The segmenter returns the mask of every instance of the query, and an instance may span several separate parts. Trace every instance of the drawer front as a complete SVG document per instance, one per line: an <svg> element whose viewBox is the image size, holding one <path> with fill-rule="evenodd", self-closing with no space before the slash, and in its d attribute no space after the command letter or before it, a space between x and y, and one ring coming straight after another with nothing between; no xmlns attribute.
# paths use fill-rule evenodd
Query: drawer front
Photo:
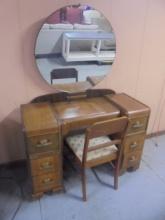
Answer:
<svg viewBox="0 0 165 220"><path fill-rule="evenodd" d="M132 133L141 131L145 131L147 127L148 118L146 117L140 117L131 119L130 120L128 127L127 133Z"/></svg>
<svg viewBox="0 0 165 220"><path fill-rule="evenodd" d="M34 137L30 137L27 139L28 149L29 153L31 154L35 153L39 153L49 151L54 151L58 152L59 150L59 135L58 133L56 134L52 134L42 135Z"/></svg>
<svg viewBox="0 0 165 220"><path fill-rule="evenodd" d="M141 159L142 151L136 151L136 152L125 155L124 158L122 167L124 167L126 169L131 167L135 167L139 164Z"/></svg>
<svg viewBox="0 0 165 220"><path fill-rule="evenodd" d="M61 159L60 154L54 154L54 155L43 157L38 159L30 160L31 168L31 170L32 176L36 176L40 175L45 174L48 172L55 171L53 172L57 172L59 171L60 173L61 167L60 163Z"/></svg>
<svg viewBox="0 0 165 220"><path fill-rule="evenodd" d="M95 114L93 117L81 118L79 120L77 119L78 120L73 120L71 119L66 122L63 122L62 127L62 133L63 135L69 133L70 131L74 131L87 128L88 127L92 125L93 123L105 120L109 120L111 118L115 118L116 116L117 115L113 115L109 116L111 115L99 116L95 117Z"/></svg>
<svg viewBox="0 0 165 220"><path fill-rule="evenodd" d="M144 143L145 137L146 136L145 133L142 133L142 134L127 136L124 141L124 153L129 153L137 151L142 151Z"/></svg>
<svg viewBox="0 0 165 220"><path fill-rule="evenodd" d="M51 173L35 177L32 179L33 183L33 193L43 192L51 190L61 185L61 180L60 173L53 173L55 172Z"/></svg>

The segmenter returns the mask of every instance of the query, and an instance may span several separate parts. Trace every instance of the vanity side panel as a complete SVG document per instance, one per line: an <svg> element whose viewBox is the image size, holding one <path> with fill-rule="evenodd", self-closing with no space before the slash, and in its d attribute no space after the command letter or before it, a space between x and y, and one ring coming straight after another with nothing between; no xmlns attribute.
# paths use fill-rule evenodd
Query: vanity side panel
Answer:
<svg viewBox="0 0 165 220"><path fill-rule="evenodd" d="M128 116L129 122L128 127L124 142L124 148L123 161L121 167L121 173L122 173L129 169L130 170L135 170L139 168L145 140L148 123L150 114L150 108L144 104L133 98L127 95L127 94L122 93L120 94L116 94L111 96L107 96L108 99L114 104L118 107L120 108L122 117L124 115Z"/></svg>
<svg viewBox="0 0 165 220"><path fill-rule="evenodd" d="M51 191L55 191L63 189L62 176L63 176L62 171L62 155L61 157L62 148L61 150L60 129L59 124L54 115L54 113L49 103L45 102L46 103L42 103L30 104L22 105L21 108L23 127L26 145L26 150L27 160L29 172L29 178L31 183L32 193L32 197L37 197L42 196L44 192Z"/></svg>

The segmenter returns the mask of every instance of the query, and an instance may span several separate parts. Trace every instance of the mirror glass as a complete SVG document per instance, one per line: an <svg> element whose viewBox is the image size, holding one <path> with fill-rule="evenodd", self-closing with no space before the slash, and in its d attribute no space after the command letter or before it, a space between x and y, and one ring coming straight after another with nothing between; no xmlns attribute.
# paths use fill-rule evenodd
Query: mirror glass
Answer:
<svg viewBox="0 0 165 220"><path fill-rule="evenodd" d="M35 47L35 58L37 66L44 79L50 84L56 88L59 89L72 92L79 91L87 89L96 84L107 74L110 73L115 56L116 46L115 36L110 22L106 19L102 13L88 5L82 5L70 5L62 8L56 11L47 17L38 34Z"/></svg>

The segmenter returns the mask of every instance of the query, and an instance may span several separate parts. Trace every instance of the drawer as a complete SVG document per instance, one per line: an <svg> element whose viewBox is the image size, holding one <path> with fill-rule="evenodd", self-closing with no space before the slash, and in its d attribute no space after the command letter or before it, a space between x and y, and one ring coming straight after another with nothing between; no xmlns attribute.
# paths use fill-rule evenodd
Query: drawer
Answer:
<svg viewBox="0 0 165 220"><path fill-rule="evenodd" d="M32 137L30 137L27 139L28 151L30 154L37 153L45 152L50 151L54 151L58 152L59 150L59 135L58 133L56 134L51 134L43 135Z"/></svg>
<svg viewBox="0 0 165 220"><path fill-rule="evenodd" d="M137 152L130 153L126 155L124 155L123 163L122 167L124 167L126 169L131 167L135 167L139 164L141 159L142 151L135 151Z"/></svg>
<svg viewBox="0 0 165 220"><path fill-rule="evenodd" d="M128 125L128 128L127 133L132 133L141 131L145 131L147 127L148 117L144 116L146 117L139 117L130 119L130 121Z"/></svg>
<svg viewBox="0 0 165 220"><path fill-rule="evenodd" d="M33 177L32 182L33 180L33 192L34 194L39 192L43 192L51 190L61 185L61 180L60 173L56 172L58 173L53 172L51 173L39 176Z"/></svg>
<svg viewBox="0 0 165 220"><path fill-rule="evenodd" d="M143 149L144 142L146 134L144 133L140 134L139 134L127 136L126 137L123 144L124 144L124 153L129 153L137 151L137 150L140 151Z"/></svg>
<svg viewBox="0 0 165 220"><path fill-rule="evenodd" d="M71 119L73 118L67 120L67 121L62 124L62 133L63 135L73 131L80 130L81 128L81 130L86 128L90 126L94 123L101 121L108 120L111 118L115 118L116 116L117 115L113 114L110 116L111 115L99 116L101 117L93 115L93 117L88 117L86 118L82 117L81 119L81 117L75 120Z"/></svg>
<svg viewBox="0 0 165 220"><path fill-rule="evenodd" d="M61 161L60 163L61 159L61 155L59 154L54 154L54 155L42 157L42 158L30 160L31 170L32 176L36 176L44 174L48 172L54 171L55 172L59 171L60 173L61 167Z"/></svg>

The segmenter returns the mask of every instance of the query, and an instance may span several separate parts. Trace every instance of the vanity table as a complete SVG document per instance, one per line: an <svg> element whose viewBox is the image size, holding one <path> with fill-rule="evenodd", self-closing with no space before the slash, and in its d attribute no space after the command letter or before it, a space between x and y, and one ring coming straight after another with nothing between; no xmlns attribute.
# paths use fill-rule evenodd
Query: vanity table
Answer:
<svg viewBox="0 0 165 220"><path fill-rule="evenodd" d="M30 103L21 106L23 129L25 136L28 162L32 188L32 193L34 197L40 196L47 191L54 191L63 189L62 161L63 145L63 139L72 132L76 132L81 129L84 129L95 122L118 117L125 115L129 118L129 124L128 129L125 135L124 144L124 152L120 172L123 173L128 169L136 170L140 164L146 132L150 111L148 107L137 100L123 93L121 94L116 94L111 90L87 90L78 94L71 94L64 92L42 96L35 99Z"/></svg>
<svg viewBox="0 0 165 220"><path fill-rule="evenodd" d="M84 25L87 29L79 31L75 29L78 26L84 28L83 24L79 25L73 22L70 25L70 31L64 26L70 22L58 24L49 25L50 18L59 17L56 11L48 17L40 30L36 39L35 56L37 66L43 78L49 83L51 87L56 89L56 93L46 95L37 97L29 103L21 106L22 122L26 145L27 158L31 183L32 195L35 197L41 196L44 192L63 190L63 176L62 171L63 145L65 137L70 134L79 132L96 122L119 117L124 116L128 117L129 121L128 128L124 137L124 149L120 171L121 174L128 170L136 170L140 164L147 127L150 113L149 107L124 93L119 94L109 89L90 89L104 78L107 73L110 73L112 64L116 54L116 44L114 31L109 21L97 10L97 19L91 17L91 23L97 20L98 25L94 24L96 31L89 30L89 25ZM38 54L40 42L43 42L43 47L45 47L45 51L50 51L47 47L54 42L50 54ZM68 84L69 72L74 69L77 74L76 82ZM45 32L45 25L51 27L46 30L50 36L43 41L43 32ZM78 5L69 6L70 8L87 8ZM52 73L55 71L59 77L53 79ZM58 78L65 80L63 84L59 84ZM87 11L92 15L93 8ZM60 39L55 41L54 36L58 36ZM61 11L67 11L67 5Z"/></svg>

